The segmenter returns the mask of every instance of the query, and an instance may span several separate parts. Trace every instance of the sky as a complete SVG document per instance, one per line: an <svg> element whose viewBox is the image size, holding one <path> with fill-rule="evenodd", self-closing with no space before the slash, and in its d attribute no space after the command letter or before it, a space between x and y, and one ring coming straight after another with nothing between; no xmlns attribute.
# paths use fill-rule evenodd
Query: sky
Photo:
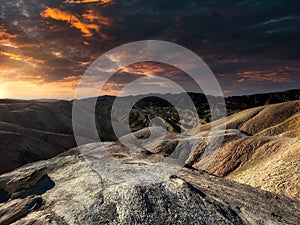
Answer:
<svg viewBox="0 0 300 225"><path fill-rule="evenodd" d="M36 99L41 98L73 99L78 84L83 74L95 60L106 52L123 44L143 40L161 40L175 43L192 51L204 60L216 77L225 95L238 95L277 91L300 88L300 1L268 0L217 1L213 0L201 1L192 0L180 1L166 1L162 0L152 1L135 0L131 1L105 0L45 0L41 1L31 0L18 0L10 1L0 0L0 98ZM119 69L100 93L113 95L118 93L132 81L141 77L147 77L149 82L156 77L170 78L174 81L186 87L195 85L184 72L173 66L154 62L142 62ZM139 85L131 92L127 90L127 94L137 94L143 89L143 85ZM170 91L164 82L155 82L159 89L166 88L166 92Z"/></svg>

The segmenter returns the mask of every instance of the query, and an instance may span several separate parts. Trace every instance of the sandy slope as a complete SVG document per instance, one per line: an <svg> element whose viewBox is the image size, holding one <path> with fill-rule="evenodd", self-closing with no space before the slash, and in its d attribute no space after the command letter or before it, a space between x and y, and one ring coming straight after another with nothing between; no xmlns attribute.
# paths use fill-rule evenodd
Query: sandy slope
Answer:
<svg viewBox="0 0 300 225"><path fill-rule="evenodd" d="M299 184L300 164L300 125L300 101L289 102L265 106L246 110L232 115L228 117L226 122L227 128L240 130L247 133L248 136L235 138L231 141L224 142L213 161L206 169L208 172L262 189L284 194L288 196L300 199L300 188ZM201 153L197 158L189 161L194 167L199 168L204 164L205 159L201 158ZM209 126L203 126L200 130L207 130ZM203 150L200 146L194 154ZM215 124L221 123L218 120ZM191 133L196 133L195 130Z"/></svg>

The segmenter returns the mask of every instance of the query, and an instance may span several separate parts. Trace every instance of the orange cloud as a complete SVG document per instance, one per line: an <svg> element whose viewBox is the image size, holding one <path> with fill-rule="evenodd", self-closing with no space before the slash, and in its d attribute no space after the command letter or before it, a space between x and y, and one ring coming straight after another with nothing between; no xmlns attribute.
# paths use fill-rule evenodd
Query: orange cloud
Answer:
<svg viewBox="0 0 300 225"><path fill-rule="evenodd" d="M17 34L13 34L9 33L5 27L6 26L0 25L0 45L7 47L16 48L24 48L28 47L37 46L40 44L36 43L18 43L14 40L16 39L18 35Z"/></svg>
<svg viewBox="0 0 300 225"><path fill-rule="evenodd" d="M65 3L81 4L84 3L93 3L108 4L113 4L116 2L112 0L65 0Z"/></svg>
<svg viewBox="0 0 300 225"><path fill-rule="evenodd" d="M233 90L226 89L222 91L224 92L223 93L227 95L228 94L230 94L234 92Z"/></svg>
<svg viewBox="0 0 300 225"><path fill-rule="evenodd" d="M243 77L242 79L237 80L236 82L238 83L242 83L246 81Z"/></svg>
<svg viewBox="0 0 300 225"><path fill-rule="evenodd" d="M77 16L72 14L72 13L55 8L46 8L41 14L42 17L45 18L51 18L55 20L65 21L69 23L69 24L77 29L78 29L83 33L85 37L89 37L93 36L93 32L91 31L96 30L94 31L99 32L100 28L97 24L90 24L82 22Z"/></svg>
<svg viewBox="0 0 300 225"><path fill-rule="evenodd" d="M5 52L1 51L0 54L1 55L7 56L8 57L13 60L19 61L32 62L38 63L42 63L46 62L44 60L36 59L32 57L30 57L19 55L13 53Z"/></svg>
<svg viewBox="0 0 300 225"><path fill-rule="evenodd" d="M2 40L5 39L14 39L18 36L15 34L11 34L7 32L6 28L2 25L1 27L0 25L0 38L1 36L0 42L4 41Z"/></svg>
<svg viewBox="0 0 300 225"><path fill-rule="evenodd" d="M258 71L244 71L237 74L241 76L241 79L240 79L235 82L240 83L250 81L266 81L279 82L277 83L284 82L292 82L292 80L287 76L283 76L283 74L279 74L278 72Z"/></svg>
<svg viewBox="0 0 300 225"><path fill-rule="evenodd" d="M77 84L79 81L79 77L74 75L70 75L72 76L65 77L60 81L71 82L75 82Z"/></svg>
<svg viewBox="0 0 300 225"><path fill-rule="evenodd" d="M155 73L163 73L170 72L170 68L166 68L159 64L157 63L145 62L143 63L136 63L122 69L121 72L124 72L136 74L141 74L146 76L151 77L155 76Z"/></svg>
<svg viewBox="0 0 300 225"><path fill-rule="evenodd" d="M17 36L16 34L11 34L8 32L7 31L5 27L4 26L0 26L0 43L1 45L10 47L17 48L17 47L13 41Z"/></svg>
<svg viewBox="0 0 300 225"><path fill-rule="evenodd" d="M82 13L82 17L90 22L96 22L102 24L100 25L108 26L112 25L112 24L114 20L110 17L105 16L99 12L100 11L89 9L91 10L87 10L87 12L83 14Z"/></svg>
<svg viewBox="0 0 300 225"><path fill-rule="evenodd" d="M121 84L110 82L108 83L106 83L99 92L98 94L99 96L106 95L115 95L117 96L121 90L125 87L126 87L126 84Z"/></svg>
<svg viewBox="0 0 300 225"><path fill-rule="evenodd" d="M19 68L7 69L4 68L0 73L0 80L2 84L7 83L17 82L20 83L24 82L24 84L30 84L28 83L39 85L37 84L42 84L44 81L43 75L39 74L32 74L28 73L22 69Z"/></svg>

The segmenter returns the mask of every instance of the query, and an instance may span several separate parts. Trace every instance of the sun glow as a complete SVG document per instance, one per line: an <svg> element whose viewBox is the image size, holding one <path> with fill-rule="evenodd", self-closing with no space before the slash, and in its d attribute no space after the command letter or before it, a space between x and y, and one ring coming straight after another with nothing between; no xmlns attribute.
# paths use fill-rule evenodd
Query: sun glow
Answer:
<svg viewBox="0 0 300 225"><path fill-rule="evenodd" d="M4 85L1 85L0 83L0 99L6 98L5 97L5 89Z"/></svg>
<svg viewBox="0 0 300 225"><path fill-rule="evenodd" d="M0 98L27 99L51 98L64 99L74 99L75 89L77 85L78 81L71 76L67 79L60 81L48 83L44 83L39 81L17 81L7 82L3 84L0 84Z"/></svg>

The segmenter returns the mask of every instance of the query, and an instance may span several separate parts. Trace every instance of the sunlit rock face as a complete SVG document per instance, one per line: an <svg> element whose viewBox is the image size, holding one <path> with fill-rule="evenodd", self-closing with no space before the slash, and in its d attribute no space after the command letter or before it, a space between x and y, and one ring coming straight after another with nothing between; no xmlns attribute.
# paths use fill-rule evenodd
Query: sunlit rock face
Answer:
<svg viewBox="0 0 300 225"><path fill-rule="evenodd" d="M299 211L300 207L299 201L216 177L203 172L185 168L180 168L173 164L162 162L160 156L123 147L115 142L108 143L96 143L83 146L81 150L95 153L92 157L80 154L79 150L73 149L56 158L27 165L17 170L1 175L0 180L1 197L0 212L0 224L6 224L159 224L296 224L300 217ZM97 152L101 153L104 147L110 155L109 161L99 157L94 157ZM106 168L97 167L105 164Z"/></svg>

